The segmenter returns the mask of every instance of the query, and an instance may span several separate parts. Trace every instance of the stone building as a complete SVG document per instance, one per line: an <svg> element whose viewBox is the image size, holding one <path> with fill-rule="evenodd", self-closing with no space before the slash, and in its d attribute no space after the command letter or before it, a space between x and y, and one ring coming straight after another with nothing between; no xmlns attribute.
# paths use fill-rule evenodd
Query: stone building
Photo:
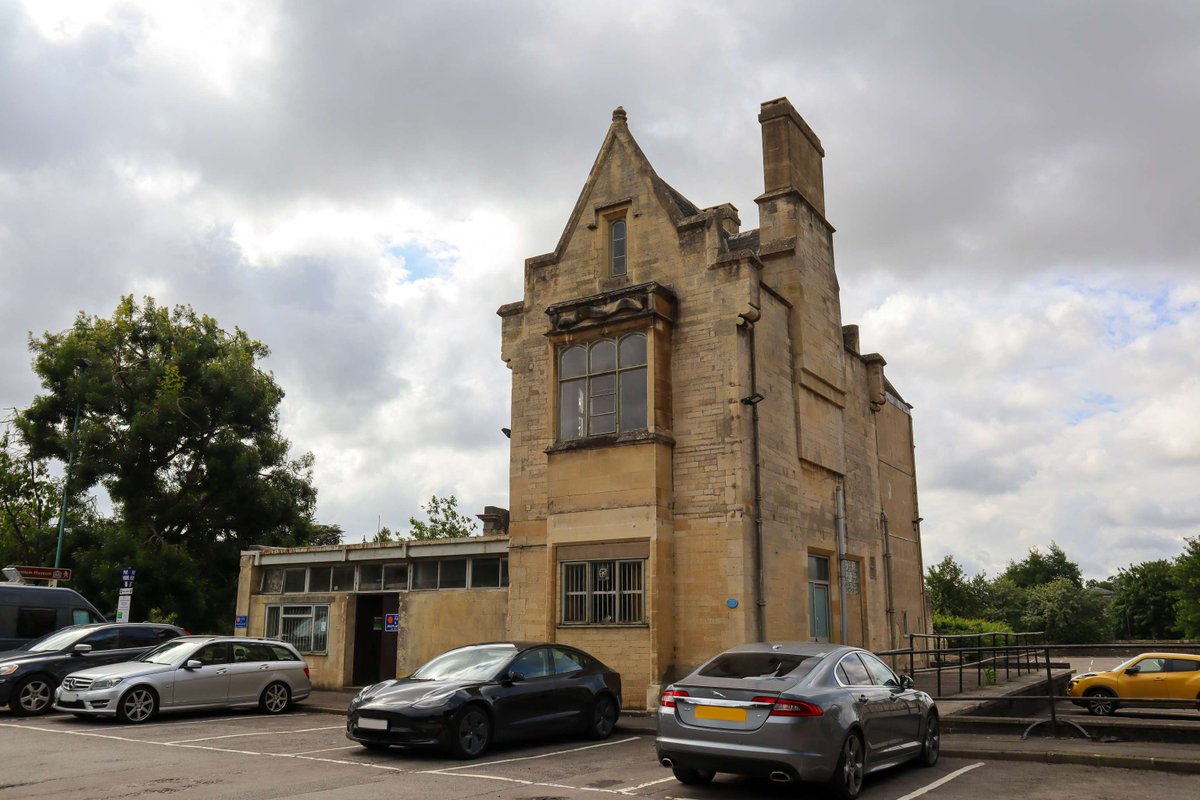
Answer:
<svg viewBox="0 0 1200 800"><path fill-rule="evenodd" d="M524 299L501 307L503 357L512 375L510 509L485 509L485 536L458 540L248 551L242 557L237 606L238 632L282 637L302 647L319 687L357 685L408 672L445 648L506 638L565 642L588 650L622 672L627 707L655 706L661 686L724 648L751 640L818 640L858 644L877 650L904 646L906 633L928 632L915 475L911 408L887 380L881 355L860 353L856 326L842 326L830 224L825 218L821 143L786 98L761 105L765 192L758 198L760 228L743 232L733 205L699 209L657 175L628 131L624 110L618 109L555 251L525 261Z"/></svg>
<svg viewBox="0 0 1200 800"><path fill-rule="evenodd" d="M523 300L502 306L502 356L512 375L508 637L567 642L592 652L623 672L627 705L655 704L661 685L726 647L751 640L829 640L885 649L901 645L907 632L927 632L910 407L887 380L881 355L860 353L856 326L842 326L830 224L825 217L821 142L785 98L761 106L764 178L757 230L741 231L738 210L728 203L701 210L658 176L629 132L625 112L619 107L555 250L525 261Z"/></svg>

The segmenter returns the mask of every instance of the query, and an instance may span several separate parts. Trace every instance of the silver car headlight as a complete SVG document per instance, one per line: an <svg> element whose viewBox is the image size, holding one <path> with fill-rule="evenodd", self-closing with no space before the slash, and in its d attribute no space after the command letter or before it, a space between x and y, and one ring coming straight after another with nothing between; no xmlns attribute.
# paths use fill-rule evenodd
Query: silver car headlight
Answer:
<svg viewBox="0 0 1200 800"><path fill-rule="evenodd" d="M447 703L447 701L457 693L458 689L450 689L450 690L434 692L423 697L413 705L417 707L428 708L441 706Z"/></svg>
<svg viewBox="0 0 1200 800"><path fill-rule="evenodd" d="M110 678L97 680L92 683L90 690L105 690L110 689L120 684L125 678Z"/></svg>
<svg viewBox="0 0 1200 800"><path fill-rule="evenodd" d="M18 669L20 665L18 664L10 664L6 665L0 666L0 676L5 676L10 675Z"/></svg>

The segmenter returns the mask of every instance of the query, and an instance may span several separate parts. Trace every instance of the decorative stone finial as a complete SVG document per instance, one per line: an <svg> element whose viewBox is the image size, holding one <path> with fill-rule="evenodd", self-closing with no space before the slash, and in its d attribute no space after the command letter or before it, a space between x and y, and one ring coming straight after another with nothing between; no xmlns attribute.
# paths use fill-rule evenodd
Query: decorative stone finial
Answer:
<svg viewBox="0 0 1200 800"><path fill-rule="evenodd" d="M626 111L622 106L617 106L612 113L612 122L625 122L627 118Z"/></svg>

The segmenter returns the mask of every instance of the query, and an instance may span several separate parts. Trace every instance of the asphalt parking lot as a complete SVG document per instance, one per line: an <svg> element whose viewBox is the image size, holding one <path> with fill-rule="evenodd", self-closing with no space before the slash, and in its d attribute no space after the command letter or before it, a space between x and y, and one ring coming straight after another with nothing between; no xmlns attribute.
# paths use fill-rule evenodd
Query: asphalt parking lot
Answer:
<svg viewBox="0 0 1200 800"><path fill-rule="evenodd" d="M275 718L247 712L162 717L139 727L99 720L82 720L58 714L29 719L0 716L0 798L283 798L473 797L548 800L621 796L706 800L816 795L789 787L720 775L710 787L684 787L655 762L652 735L617 735L602 743L567 739L496 748L475 762L452 761L438 754L394 749L385 753L370 752L344 738L344 718L301 708ZM1196 776L1070 766L943 759L934 769L902 768L869 777L862 796L871 800L945 800L1034 796L1122 800L1154 790L1181 797L1194 796L1200 784Z"/></svg>

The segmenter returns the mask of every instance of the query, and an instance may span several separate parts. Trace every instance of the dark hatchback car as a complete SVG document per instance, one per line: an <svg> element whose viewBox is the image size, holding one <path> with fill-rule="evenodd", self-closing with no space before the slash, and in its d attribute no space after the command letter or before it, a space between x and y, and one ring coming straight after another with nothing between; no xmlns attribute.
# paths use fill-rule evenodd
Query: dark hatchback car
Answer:
<svg viewBox="0 0 1200 800"><path fill-rule="evenodd" d="M470 759L481 756L493 742L574 732L598 740L611 736L621 707L621 675L582 650L559 644L520 642L501 642L464 646L439 655L406 678L386 681L362 689L348 708L347 737L371 749L385 749L391 745L444 747L455 758Z"/></svg>
<svg viewBox="0 0 1200 800"><path fill-rule="evenodd" d="M183 629L173 625L150 623L95 623L67 627L28 643L19 649L0 652L0 706L7 704L16 715L36 715L50 711L55 690L66 675L91 667L133 660L159 644L185 634Z"/></svg>

